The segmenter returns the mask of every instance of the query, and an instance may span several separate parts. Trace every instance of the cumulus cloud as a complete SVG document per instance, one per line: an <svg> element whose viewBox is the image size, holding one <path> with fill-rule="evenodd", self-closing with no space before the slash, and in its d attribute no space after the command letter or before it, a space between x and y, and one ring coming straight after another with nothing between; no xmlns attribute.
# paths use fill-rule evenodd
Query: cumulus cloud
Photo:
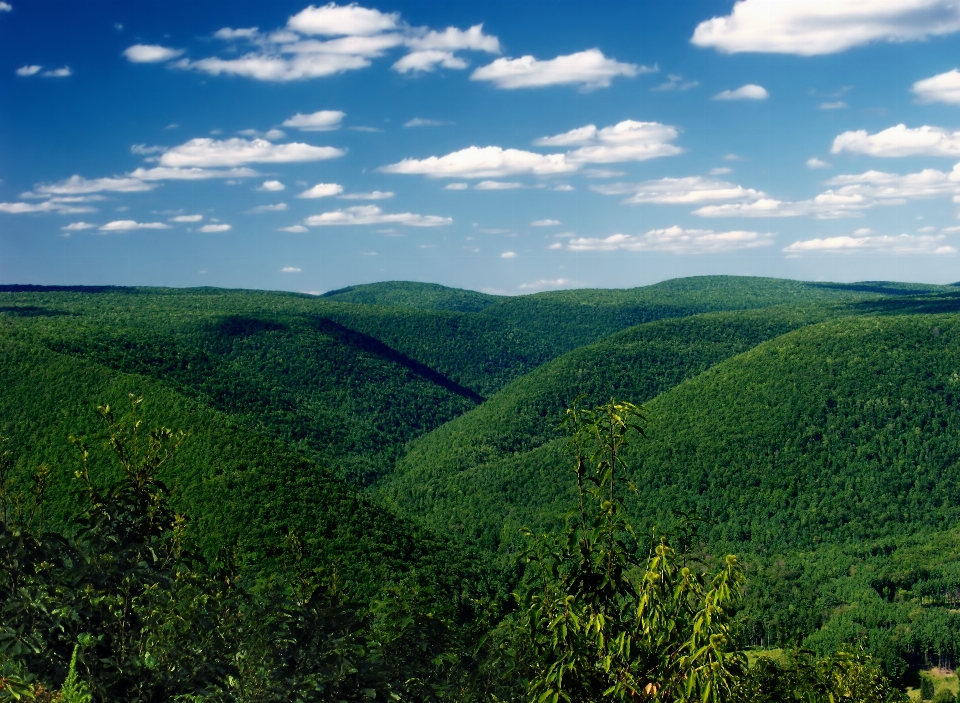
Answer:
<svg viewBox="0 0 960 703"><path fill-rule="evenodd" d="M816 157L812 157L806 161L806 165L808 168L815 169L830 168L831 164Z"/></svg>
<svg viewBox="0 0 960 703"><path fill-rule="evenodd" d="M574 238L569 241L567 248L572 251L654 251L683 254L717 253L768 246L773 243L775 234L749 231L716 232L709 230L686 229L676 226L668 228L651 230L641 235L615 234L605 238Z"/></svg>
<svg viewBox="0 0 960 703"><path fill-rule="evenodd" d="M920 254L956 254L958 249L945 243L945 235L913 235L903 234L896 236L871 234L870 230L859 230L852 236L838 236L795 241L783 250L787 255L798 256L802 254L819 252L836 253Z"/></svg>
<svg viewBox="0 0 960 703"><path fill-rule="evenodd" d="M76 214L93 212L97 209L87 206L77 206L55 200L50 200L42 202L0 202L0 213L15 214L43 213L72 214Z"/></svg>
<svg viewBox="0 0 960 703"><path fill-rule="evenodd" d="M555 85L576 85L586 88L609 87L613 78L620 76L629 77L654 71L649 68L628 63L622 63L607 57L597 48L541 61L529 55L518 58L500 58L488 65L475 69L470 80L487 81L502 89L513 89L539 87Z"/></svg>
<svg viewBox="0 0 960 703"><path fill-rule="evenodd" d="M696 46L713 48L724 53L757 52L793 54L807 56L830 54L878 41L901 42L948 34L960 30L960 5L950 0L878 0L738 0L730 15L710 19L697 25L691 41Z"/></svg>
<svg viewBox="0 0 960 703"><path fill-rule="evenodd" d="M257 206L247 211L249 214L258 214L270 212L277 212L286 211L288 207L286 203L278 203L276 204L270 204Z"/></svg>
<svg viewBox="0 0 960 703"><path fill-rule="evenodd" d="M848 107L847 103L840 101L834 101L830 102L823 102L817 107L822 110L827 110L844 109Z"/></svg>
<svg viewBox="0 0 960 703"><path fill-rule="evenodd" d="M667 80L651 89L653 91L685 91L699 86L699 81L685 81L682 75L676 74L667 75Z"/></svg>
<svg viewBox="0 0 960 703"><path fill-rule="evenodd" d="M78 175L74 175L67 179L53 184L41 184L34 187L34 194L44 196L89 194L103 192L141 192L153 189L154 185L147 183L137 177L123 177L87 179Z"/></svg>
<svg viewBox="0 0 960 703"><path fill-rule="evenodd" d="M170 48L158 45L135 44L129 47L122 53L130 62L139 63L158 63L168 61L178 57L183 54L183 50Z"/></svg>
<svg viewBox="0 0 960 703"><path fill-rule="evenodd" d="M77 222L71 223L65 226L61 227L61 230L68 231L79 231L96 228L97 225L80 221L81 222Z"/></svg>
<svg viewBox="0 0 960 703"><path fill-rule="evenodd" d="M72 71L67 65L61 68L49 70L42 73L43 76L48 77L59 78L68 77L72 75Z"/></svg>
<svg viewBox="0 0 960 703"><path fill-rule="evenodd" d="M769 97L769 93L761 86L754 84L747 84L739 88L732 90L726 90L713 96L712 100L728 101L735 100L764 100Z"/></svg>
<svg viewBox="0 0 960 703"><path fill-rule="evenodd" d="M216 233L228 231L233 227L228 224L209 224L203 226L198 229L199 232L204 233Z"/></svg>
<svg viewBox="0 0 960 703"><path fill-rule="evenodd" d="M225 40L249 39L253 39L257 37L259 33L257 27L249 28L222 28L213 34L214 38Z"/></svg>
<svg viewBox="0 0 960 703"><path fill-rule="evenodd" d="M503 149L495 146L485 147L472 146L440 157L433 156L420 160L409 158L397 163L379 168L382 172L398 174L420 174L435 178L496 178L505 176L526 174L535 175L549 175L574 172L578 166L567 161L563 154L544 155L516 149Z"/></svg>
<svg viewBox="0 0 960 703"><path fill-rule="evenodd" d="M677 178L667 178L637 183L621 183L591 186L591 190L607 195L630 195L623 202L627 204L696 204L706 202L746 200L756 200L764 197L764 193L727 182L698 176Z"/></svg>
<svg viewBox="0 0 960 703"><path fill-rule="evenodd" d="M288 266L281 269L280 268L280 272L285 273L300 273L303 269L296 267Z"/></svg>
<svg viewBox="0 0 960 703"><path fill-rule="evenodd" d="M285 185L281 182L277 180L267 180L257 189L265 192L277 192L285 190Z"/></svg>
<svg viewBox="0 0 960 703"><path fill-rule="evenodd" d="M297 198L307 198L309 199L336 196L343 192L343 187L335 183L319 183L298 195Z"/></svg>
<svg viewBox="0 0 960 703"><path fill-rule="evenodd" d="M8 12L12 11L13 7L9 3L2 1L0 1L0 12Z"/></svg>
<svg viewBox="0 0 960 703"><path fill-rule="evenodd" d="M557 226L561 224L561 221L553 219L540 219L542 220L537 220L530 223L530 226L537 227L542 227Z"/></svg>
<svg viewBox="0 0 960 703"><path fill-rule="evenodd" d="M949 132L939 127L923 126L916 128L907 128L903 123L874 134L869 134L864 130L844 132L835 138L831 150L834 154L844 152L860 153L878 157L941 156L960 156L960 132Z"/></svg>
<svg viewBox="0 0 960 703"><path fill-rule="evenodd" d="M484 34L480 24L463 31L453 26L441 31L409 26L401 20L399 13L386 13L356 4L342 5L331 3L322 6L311 6L290 17L285 27L279 31L261 32L256 28L236 29L224 28L215 33L216 38L231 41L243 40L252 44L252 50L242 55L213 56L194 60L184 58L173 64L180 68L215 75L236 75L260 80L281 82L323 77L368 67L387 52L402 47L409 52L393 65L394 70L404 73L430 71L440 66L461 69L467 66L467 61L457 55L458 51L500 52L498 38Z"/></svg>
<svg viewBox="0 0 960 703"><path fill-rule="evenodd" d="M905 199L916 199L936 197L955 196L960 194L960 164L956 164L951 172L945 172L935 169L925 169L919 172L902 175L873 170L858 174L839 175L827 181L827 185L839 186L837 193L846 196L857 196L878 200L899 201Z"/></svg>
<svg viewBox="0 0 960 703"><path fill-rule="evenodd" d="M127 175L132 178L144 181L177 180L202 180L222 178L235 179L251 177L257 177L260 173L248 168L212 169L193 167L189 168L169 167L155 167L153 168L138 168Z"/></svg>
<svg viewBox="0 0 960 703"><path fill-rule="evenodd" d="M20 76L32 76L38 73L42 70L42 65L26 65L21 67L16 70L16 74Z"/></svg>
<svg viewBox="0 0 960 703"><path fill-rule="evenodd" d="M296 128L302 131L327 131L339 129L342 121L345 116L345 112L334 110L322 110L317 112L306 114L297 113L297 114L283 122L283 126Z"/></svg>
<svg viewBox="0 0 960 703"><path fill-rule="evenodd" d="M403 127L409 127L444 126L450 124L448 121L416 117L406 122Z"/></svg>
<svg viewBox="0 0 960 703"><path fill-rule="evenodd" d="M938 102L952 104L960 104L960 70L954 69L953 70L925 79L915 82L911 88L911 92L916 96L918 102L925 103L931 103Z"/></svg>
<svg viewBox="0 0 960 703"><path fill-rule="evenodd" d="M277 232L278 231L296 233L303 233L309 231L307 228L301 225L293 225L288 227L278 228Z"/></svg>
<svg viewBox="0 0 960 703"><path fill-rule="evenodd" d="M571 164L594 163L611 163L633 161L641 161L683 153L683 149L671 143L679 136L675 127L655 122L645 122L626 120L599 130L592 124L557 135L537 139L534 144L540 146L580 146L580 148L567 153L566 158Z"/></svg>
<svg viewBox="0 0 960 703"><path fill-rule="evenodd" d="M818 219L827 219L856 216L862 211L877 205L876 201L859 194L844 195L833 191L828 191L808 200L794 202L777 200L773 198L763 198L751 202L704 206L694 211L693 214L703 217L792 217L809 216Z"/></svg>
<svg viewBox="0 0 960 703"><path fill-rule="evenodd" d="M287 24L288 28L301 34L335 36L343 35L358 36L370 36L397 29L400 22L399 13L382 13L377 10L362 7L355 3L345 6L339 6L332 2L320 7L310 6L289 18Z"/></svg>
<svg viewBox="0 0 960 703"><path fill-rule="evenodd" d="M474 187L475 190L511 190L522 189L526 187L523 183L515 182L509 182L489 180L478 182Z"/></svg>
<svg viewBox="0 0 960 703"><path fill-rule="evenodd" d="M501 253L500 258L507 259L512 259L517 257L516 253L512 251L508 251Z"/></svg>
<svg viewBox="0 0 960 703"><path fill-rule="evenodd" d="M170 222L181 223L193 223L201 221L203 219L203 215L181 215L170 218Z"/></svg>
<svg viewBox="0 0 960 703"><path fill-rule="evenodd" d="M447 225L453 222L452 217L428 216L410 213L402 213L392 214L384 213L379 207L371 205L346 208L308 217L304 222L310 226L361 225L392 223L410 226L427 227Z"/></svg>
<svg viewBox="0 0 960 703"><path fill-rule="evenodd" d="M381 200L393 198L395 193L387 191L374 191L370 192L364 192L344 194L338 196L339 199L350 200Z"/></svg>
<svg viewBox="0 0 960 703"><path fill-rule="evenodd" d="M275 144L262 139L249 140L238 138L219 140L208 138L195 138L181 145L169 149L159 157L160 166L179 168L186 167L223 167L238 166L249 163L283 163L319 161L343 156L345 152L341 149L330 147L320 147L299 143Z"/></svg>
<svg viewBox="0 0 960 703"><path fill-rule="evenodd" d="M451 183L444 186L443 190L465 190L469 188L469 184L460 182L454 182L456 183Z"/></svg>
<svg viewBox="0 0 960 703"><path fill-rule="evenodd" d="M109 232L114 231L125 231L146 229L157 230L170 228L170 226L161 222L154 222L142 223L132 220L116 220L100 226L99 231Z"/></svg>

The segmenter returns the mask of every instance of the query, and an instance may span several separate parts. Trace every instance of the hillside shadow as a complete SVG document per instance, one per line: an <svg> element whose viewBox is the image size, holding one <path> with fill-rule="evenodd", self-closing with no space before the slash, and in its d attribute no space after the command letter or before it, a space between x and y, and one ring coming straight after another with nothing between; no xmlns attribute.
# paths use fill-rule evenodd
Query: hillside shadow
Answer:
<svg viewBox="0 0 960 703"><path fill-rule="evenodd" d="M0 314L9 314L18 317L47 317L70 316L79 316L79 314L73 312L42 307L24 305L26 306L4 306L0 307Z"/></svg>
<svg viewBox="0 0 960 703"><path fill-rule="evenodd" d="M895 296L907 296L927 295L931 294L930 288L913 288L906 284L878 281L866 281L855 283L811 283L809 286L831 290L872 293Z"/></svg>
<svg viewBox="0 0 960 703"><path fill-rule="evenodd" d="M956 294L888 299L851 303L849 307L861 314L887 314L891 315L914 314L939 314L960 312L960 293Z"/></svg>
<svg viewBox="0 0 960 703"><path fill-rule="evenodd" d="M244 316L228 316L211 325L213 333L219 336L229 338L245 338L268 332L288 330L287 325L276 321Z"/></svg>

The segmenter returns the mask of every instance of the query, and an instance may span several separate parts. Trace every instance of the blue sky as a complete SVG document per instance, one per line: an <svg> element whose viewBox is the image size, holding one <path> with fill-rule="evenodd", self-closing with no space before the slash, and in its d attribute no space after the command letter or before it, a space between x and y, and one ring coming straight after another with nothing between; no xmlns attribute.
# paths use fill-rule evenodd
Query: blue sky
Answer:
<svg viewBox="0 0 960 703"><path fill-rule="evenodd" d="M378 280L417 280L506 294L574 287L629 287L687 275L738 274L841 281L888 279L944 283L960 280L960 5L953 0L851 0L415 2L309 5L302 2L150 2L0 1L0 283L220 286L318 292Z"/></svg>

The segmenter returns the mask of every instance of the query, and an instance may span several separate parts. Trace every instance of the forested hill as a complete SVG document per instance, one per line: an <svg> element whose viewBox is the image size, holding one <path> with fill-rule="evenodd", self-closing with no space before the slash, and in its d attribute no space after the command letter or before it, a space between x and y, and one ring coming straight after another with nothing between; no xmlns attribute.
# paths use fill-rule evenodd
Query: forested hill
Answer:
<svg viewBox="0 0 960 703"><path fill-rule="evenodd" d="M928 546L949 544L960 514L960 389L960 288L885 283L827 284L738 277L700 277L627 290L573 290L507 298L419 283L383 283L335 291L326 296L213 289L8 287L0 289L0 434L8 438L20 486L39 461L55 467L50 516L67 514L72 499L70 434L93 434L96 404L121 404L130 392L146 396L147 421L192 433L168 476L178 506L191 514L208 552L234 547L257 569L269 570L279 542L292 529L304 535L316 564L344 564L351 579L367 590L410 575L461 601L469 592L512 588L510 564L522 542L519 527L555 528L571 506L568 462L558 421L577 396L586 407L617 397L647 405L647 438L627 455L640 496L628 506L639 528L676 525L676 511L702 515L705 549L741 551L757 583L744 616L760 642L788 643L887 593L925 593L952 634L945 598L960 590L960 553ZM910 620L905 604L889 601L864 622L839 624L827 640ZM908 638L895 646L896 658L926 646ZM804 606L788 609L801 593Z"/></svg>

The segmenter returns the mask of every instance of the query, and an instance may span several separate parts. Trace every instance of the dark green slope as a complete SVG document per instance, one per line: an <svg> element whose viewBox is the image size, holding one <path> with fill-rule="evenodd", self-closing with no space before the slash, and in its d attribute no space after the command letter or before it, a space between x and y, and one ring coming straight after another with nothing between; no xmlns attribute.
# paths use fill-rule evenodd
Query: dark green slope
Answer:
<svg viewBox="0 0 960 703"><path fill-rule="evenodd" d="M289 529L297 529L309 546L311 562L318 565L340 564L339 569L359 590L369 592L412 571L454 593L483 579L483 566L424 529L363 497L327 470L280 444L242 427L229 418L144 377L116 372L89 362L0 338L0 435L5 436L21 482L34 466L44 462L53 468L48 504L48 519L54 520L75 510L73 475L79 460L67 436L88 435L95 477L108 481L113 464L102 440L102 422L95 416L94 405L106 401L121 411L128 406L127 393L143 394L148 426L164 425L190 433L173 462L163 469L162 479L172 487L177 505L193 518L194 533L209 554L224 546L238 545L243 558L266 571Z"/></svg>
<svg viewBox="0 0 960 703"><path fill-rule="evenodd" d="M715 522L705 533L715 546L762 553L907 534L915 530L948 528L960 519L960 322L956 315L848 318L806 327L762 344L680 384L649 403L648 439L629 457L640 496L631 508L641 525L671 523L671 510L695 510ZM515 529L522 524L539 527L553 524L569 505L570 481L561 439L537 448L457 471L457 462L407 459L404 472L389 483L387 495L403 509L437 524L454 526L467 541L508 552L516 546Z"/></svg>
<svg viewBox="0 0 960 703"><path fill-rule="evenodd" d="M493 316L536 334L553 344L558 351L563 352L594 342L612 333L637 324L713 311L753 309L777 305L832 304L846 302L875 300L881 297L930 294L940 292L955 295L957 291L948 287L892 283L824 284L758 277L703 276L669 280L654 285L630 289L582 289L558 291L504 298L484 309L483 315Z"/></svg>
<svg viewBox="0 0 960 703"><path fill-rule="evenodd" d="M327 292L322 297L326 299L342 302L383 306L409 307L419 309L462 312L479 312L498 300L500 296L495 296L469 290L455 288L429 283L392 281L352 286Z"/></svg>
<svg viewBox="0 0 960 703"><path fill-rule="evenodd" d="M759 343L798 328L839 315L851 314L845 306L781 306L753 311L711 313L644 324L614 334L597 343L574 350L515 381L480 406L411 443L394 477L395 486L384 490L416 490L421 474L454 472L530 450L565 434L558 425L578 395L583 395L582 405L590 408L614 396L641 404L715 364L750 349ZM399 486L409 481L409 489Z"/></svg>

